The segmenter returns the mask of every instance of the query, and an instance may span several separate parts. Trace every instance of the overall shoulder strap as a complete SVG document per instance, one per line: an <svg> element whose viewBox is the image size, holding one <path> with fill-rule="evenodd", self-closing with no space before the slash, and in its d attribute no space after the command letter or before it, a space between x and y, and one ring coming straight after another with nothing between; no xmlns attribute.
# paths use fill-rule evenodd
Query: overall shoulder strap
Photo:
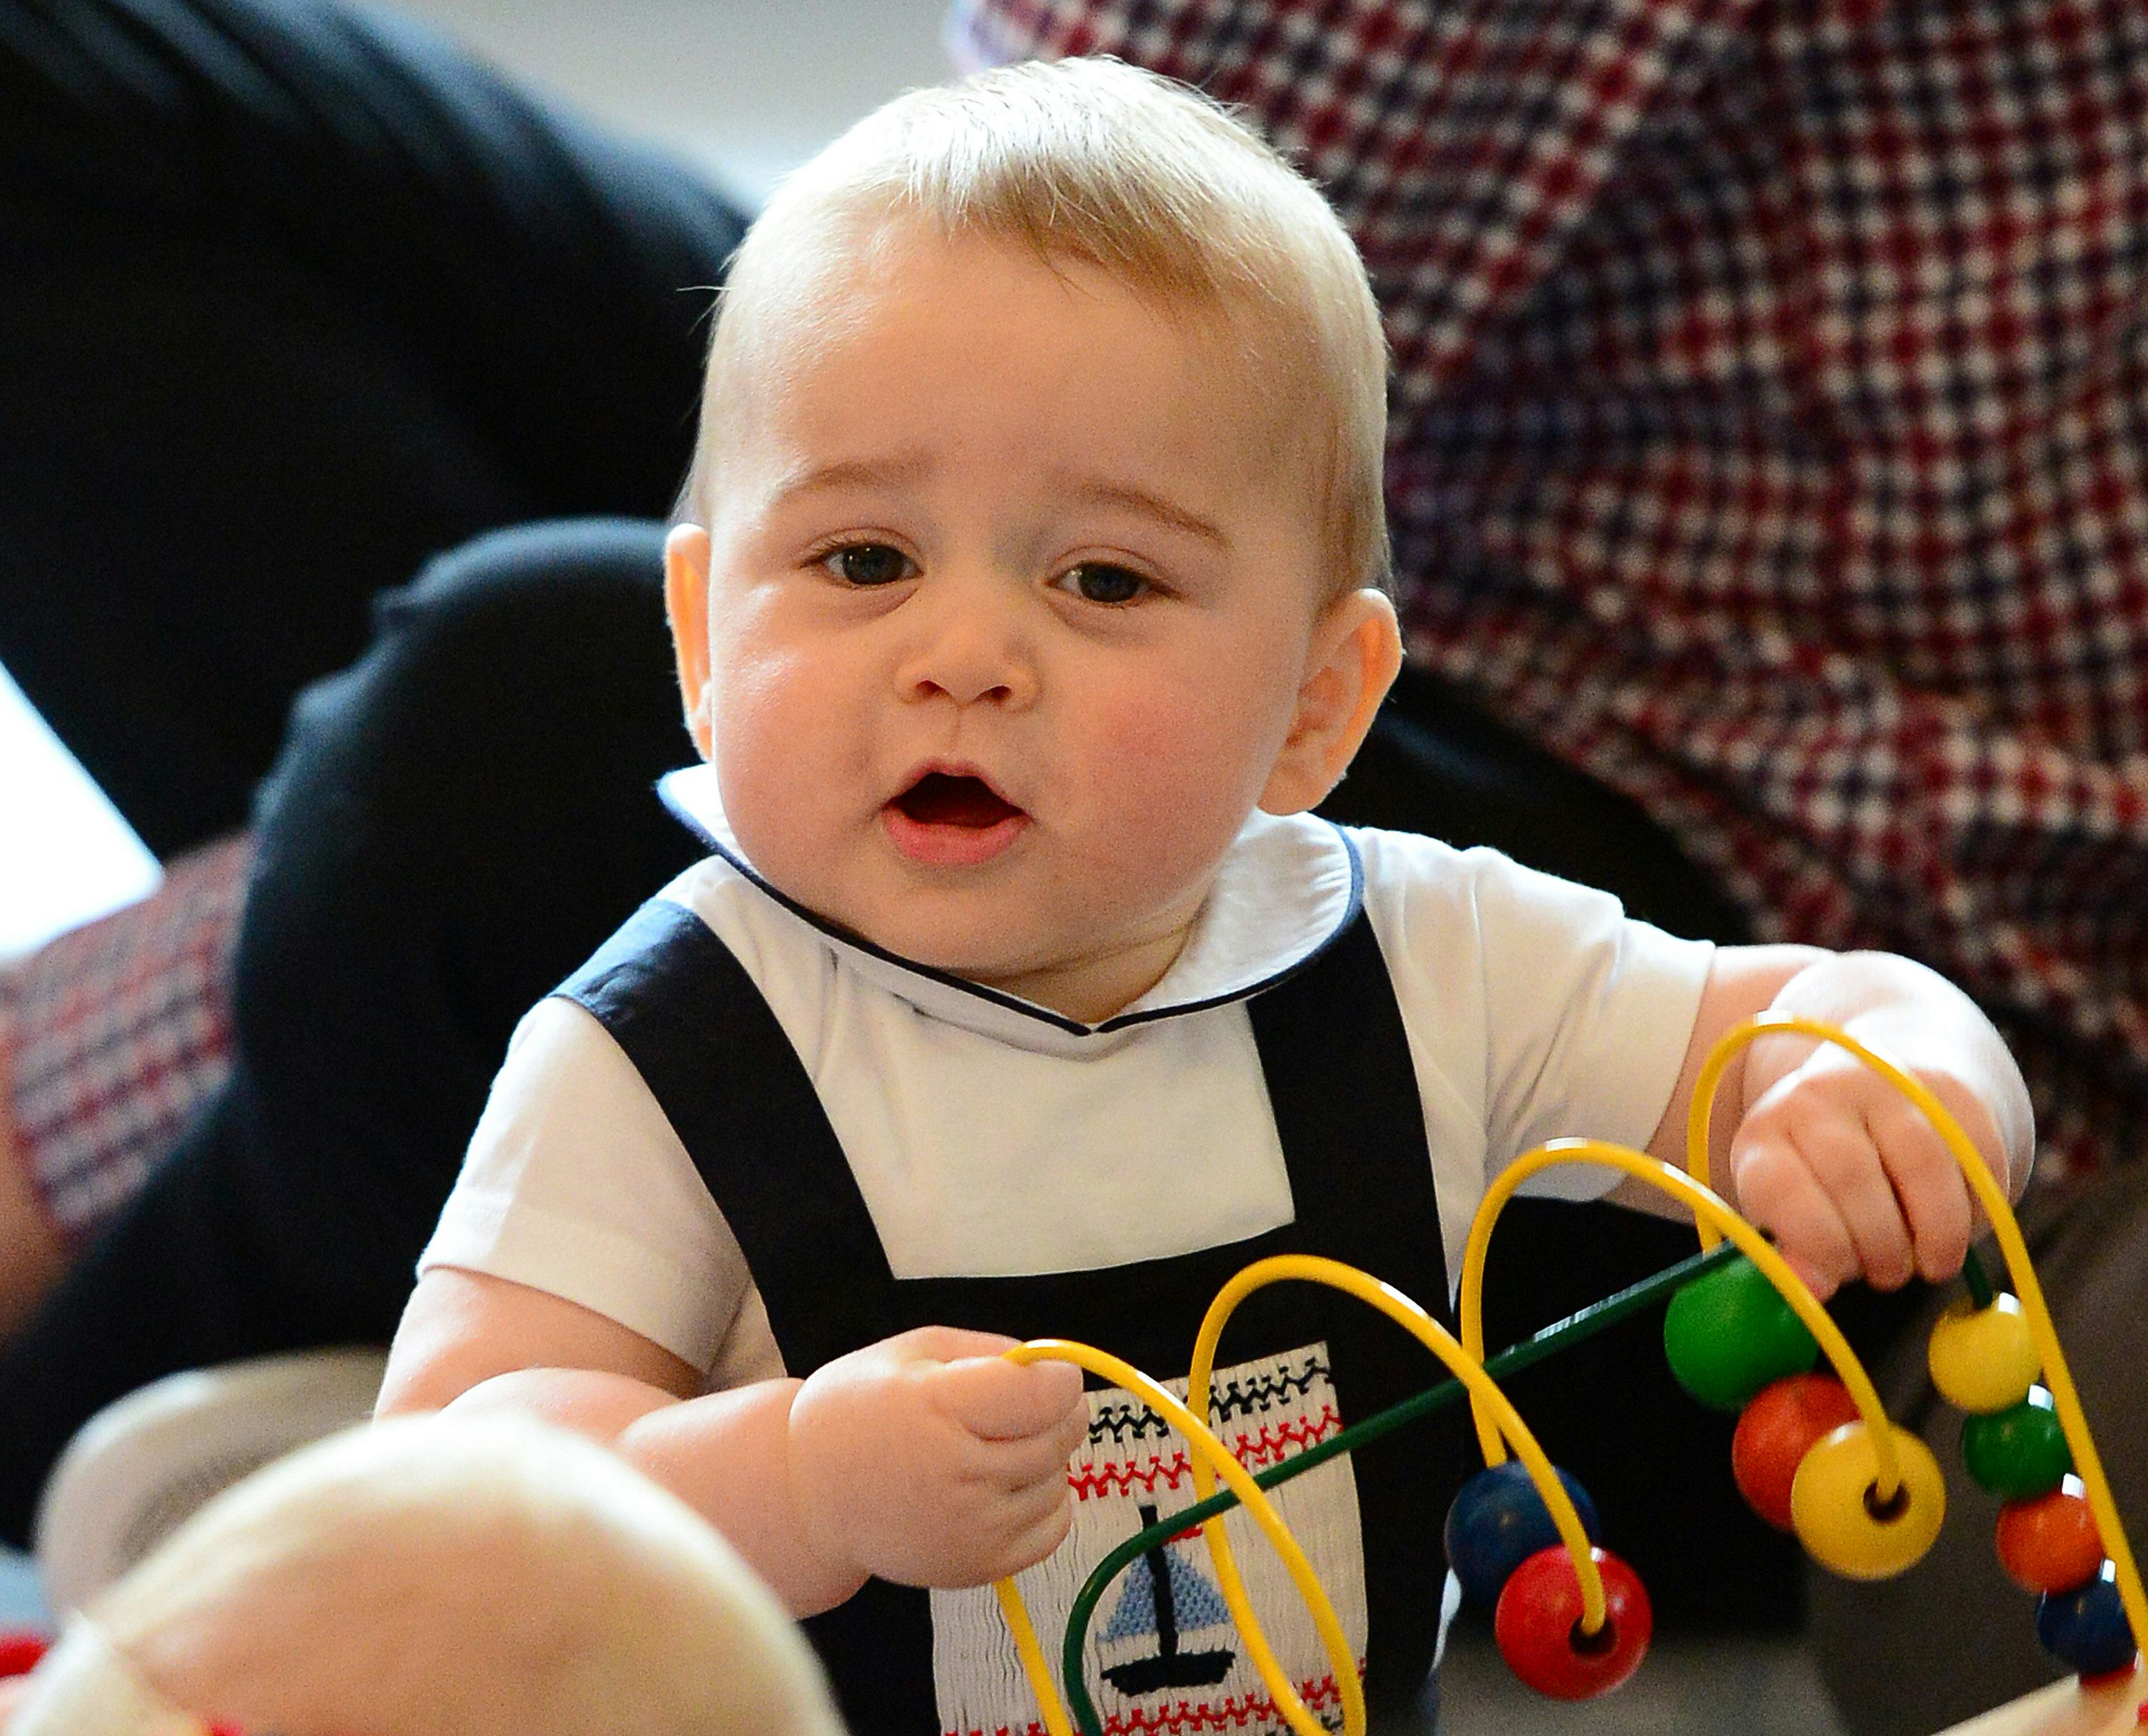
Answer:
<svg viewBox="0 0 2148 1736"><path fill-rule="evenodd" d="M1295 976L1254 1000L1249 1010L1292 1187L1299 1248L1354 1265L1407 1293L1452 1331L1443 1242L1421 1095L1393 985L1368 918L1361 911L1327 951ZM1352 1457L1363 1530L1370 1627L1365 1685L1375 1702L1413 1699L1432 1664L1446 1568L1440 1533L1444 1502L1461 1481L1467 1448L1461 1412L1453 1409L1357 1449ZM1443 1367L1398 1327L1357 1300L1326 1291L1299 1304L1322 1322L1336 1385L1362 1421L1443 1378Z"/></svg>
<svg viewBox="0 0 2148 1736"><path fill-rule="evenodd" d="M1448 1318L1448 1282L1433 1176L1414 1062L1388 968L1369 920L1361 911L1328 947L1297 974L1252 1001L1248 1011L1292 1185L1297 1222L1316 1251L1358 1263L1377 1262L1377 1275L1410 1293L1438 1317Z"/></svg>
<svg viewBox="0 0 2148 1736"><path fill-rule="evenodd" d="M663 899L650 901L557 993L581 1005L601 1021L641 1075L732 1227L769 1312L770 1328L794 1372L802 1373L865 1341L856 1337L859 1300L888 1292L895 1282L864 1202L804 1064L757 986L727 946L694 912ZM785 1274L845 1273L845 1284L785 1281Z"/></svg>

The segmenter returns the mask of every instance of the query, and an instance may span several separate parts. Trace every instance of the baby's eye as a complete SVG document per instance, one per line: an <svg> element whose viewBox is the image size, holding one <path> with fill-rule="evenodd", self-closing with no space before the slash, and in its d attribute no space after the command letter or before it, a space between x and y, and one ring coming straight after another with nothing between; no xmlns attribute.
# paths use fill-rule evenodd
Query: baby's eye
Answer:
<svg viewBox="0 0 2148 1736"><path fill-rule="evenodd" d="M913 569L908 558L898 549L886 544L863 543L850 544L831 551L821 559L821 564L845 583L861 587L877 587L896 582L910 575Z"/></svg>
<svg viewBox="0 0 2148 1736"><path fill-rule="evenodd" d="M1091 562L1071 566L1057 582L1092 604L1121 605L1134 602L1150 590L1148 580L1132 569L1109 563Z"/></svg>

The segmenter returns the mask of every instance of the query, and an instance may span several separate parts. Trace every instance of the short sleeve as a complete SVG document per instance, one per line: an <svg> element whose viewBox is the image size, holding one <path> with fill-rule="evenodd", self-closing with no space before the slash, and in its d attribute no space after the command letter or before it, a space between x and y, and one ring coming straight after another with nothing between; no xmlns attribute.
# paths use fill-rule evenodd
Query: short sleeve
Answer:
<svg viewBox="0 0 2148 1736"><path fill-rule="evenodd" d="M1443 1131L1451 1145L1466 1124L1485 1181L1526 1151L1553 1137L1587 1136L1644 1147L1663 1116L1682 1066L1714 950L1709 942L1683 940L1628 916L1613 896L1529 869L1490 849L1454 850L1434 840L1397 832L1356 834L1366 865L1366 905L1390 965L1426 1099L1437 1162ZM1593 1198L1617 1178L1603 1167L1550 1171L1529 1191Z"/></svg>
<svg viewBox="0 0 2148 1736"><path fill-rule="evenodd" d="M519 1025L439 1223L419 1262L419 1272L446 1266L519 1282L588 1307L654 1342L705 1373L713 1367L749 1288L746 1268L739 1245L654 1096L602 1026L580 1006L555 998L540 1002Z"/></svg>
<svg viewBox="0 0 2148 1736"><path fill-rule="evenodd" d="M1492 851L1478 851L1476 901L1483 936L1488 1056L1488 1175L1546 1140L1576 1134L1644 1148L1664 1116L1684 1062L1714 950L1709 942L1681 939L1627 916L1614 896L1528 870ZM1614 1179L1600 1170L1575 1173L1570 1187L1549 1180L1538 1190L1591 1197Z"/></svg>

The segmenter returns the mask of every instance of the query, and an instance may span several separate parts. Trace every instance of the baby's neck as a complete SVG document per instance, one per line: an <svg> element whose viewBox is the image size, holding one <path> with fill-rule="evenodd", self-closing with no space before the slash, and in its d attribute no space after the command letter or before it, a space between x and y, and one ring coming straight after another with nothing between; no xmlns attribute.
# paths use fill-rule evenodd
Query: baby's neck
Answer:
<svg viewBox="0 0 2148 1736"><path fill-rule="evenodd" d="M1163 978L1182 951L1192 931L1188 922L1154 938L1135 942L1100 956L998 976L971 978L981 986L1017 996L1086 1025L1099 1025L1129 1006Z"/></svg>

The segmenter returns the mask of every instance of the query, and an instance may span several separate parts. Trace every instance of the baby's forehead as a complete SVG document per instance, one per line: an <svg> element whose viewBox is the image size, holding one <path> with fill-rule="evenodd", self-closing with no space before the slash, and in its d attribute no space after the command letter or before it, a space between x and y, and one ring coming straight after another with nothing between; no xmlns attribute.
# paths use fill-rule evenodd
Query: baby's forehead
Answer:
<svg viewBox="0 0 2148 1736"><path fill-rule="evenodd" d="M1029 236L881 213L807 233L730 286L710 359L704 439L730 447L780 414L790 390L858 362L895 354L919 330L962 332L1002 287L1016 294L1039 283L1064 297L1070 321L1108 304L1123 325L1128 310L1154 339L1145 354L1178 353L1187 372L1230 407L1232 429L1272 419L1288 404L1290 426L1302 427L1319 395L1316 339L1272 299L1132 270ZM921 394L980 389L975 378L959 374L923 378L914 387ZM1126 359L1098 353L1092 365L1106 375Z"/></svg>
<svg viewBox="0 0 2148 1736"><path fill-rule="evenodd" d="M1207 348L1221 340L1242 345L1248 358L1274 352L1272 329L1290 324L1281 308L1252 294L1203 283L1192 268L1173 275L1157 267L1099 258L1093 251L1039 236L983 227L959 227L913 216L888 213L836 225L800 239L767 268L739 278L726 294L723 319L734 327L740 358L774 369L806 359L869 320L876 309L899 298L930 309L930 299L916 294L921 283L956 289L1012 277L1052 281L1075 304L1086 298L1122 298L1140 306L1189 345ZM951 297L948 317L958 312Z"/></svg>

